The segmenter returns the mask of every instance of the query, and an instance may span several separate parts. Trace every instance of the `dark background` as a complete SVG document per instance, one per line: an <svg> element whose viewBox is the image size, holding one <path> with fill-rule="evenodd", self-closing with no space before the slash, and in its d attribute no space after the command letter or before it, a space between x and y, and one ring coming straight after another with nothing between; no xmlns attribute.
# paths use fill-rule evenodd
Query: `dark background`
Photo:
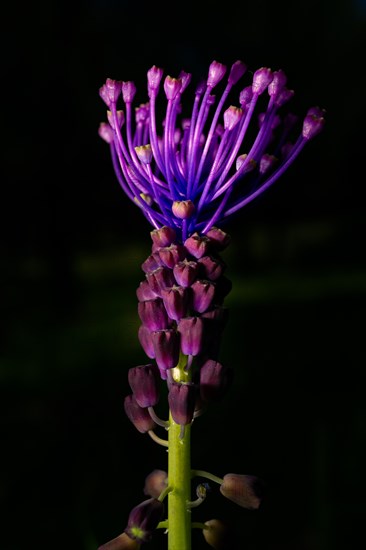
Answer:
<svg viewBox="0 0 366 550"><path fill-rule="evenodd" d="M234 220L229 229L233 243L224 255L234 287L227 301L231 314L222 345L221 360L235 368L235 382L226 398L193 425L192 467L209 470L220 476L229 472L259 474L267 483L267 498L257 513L242 510L220 496L216 486L193 519L230 518L240 529L240 547L250 550L340 550L356 548L365 520L366 403L364 398L366 283L364 180L365 72L364 67L366 2L360 0L291 2L161 2L98 0L88 2L35 2L28 5L12 4L10 15L3 20L2 75L2 170L1 256L2 262L0 404L1 410L0 549L92 550L123 531L130 509L145 498L142 491L145 476L154 468L166 468L166 451L138 433L124 416L122 401L128 392L127 369L147 361L135 336L138 325L135 290L143 276L139 266L150 251L149 225L122 193L113 174L108 148L97 135L98 123L105 118L105 109L97 91L107 77L135 81L142 101L146 101L146 71L155 64L174 76L182 69L202 77L213 59L229 65L240 58L253 70L263 66L284 69L296 94L293 105L302 116L312 104L326 109L326 127L271 190ZM208 548L200 533L194 533L193 550ZM159 531L149 548L165 548L164 534Z"/></svg>

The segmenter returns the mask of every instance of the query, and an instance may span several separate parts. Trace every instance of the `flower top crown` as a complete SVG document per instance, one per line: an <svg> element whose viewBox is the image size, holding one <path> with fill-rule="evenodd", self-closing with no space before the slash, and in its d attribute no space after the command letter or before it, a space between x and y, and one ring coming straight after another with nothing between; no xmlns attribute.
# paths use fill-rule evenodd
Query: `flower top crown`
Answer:
<svg viewBox="0 0 366 550"><path fill-rule="evenodd" d="M108 79L98 92L108 108L108 121L100 124L99 135L110 145L114 169L119 182L126 195L140 208L147 219L156 230L164 226L173 227L182 242L194 233L205 234L214 226L219 227L239 210L269 188L285 171L294 160L307 142L320 132L324 124L324 110L314 106L309 109L297 130L298 117L283 108L295 94L287 86L287 77L282 70L273 71L269 68L263 67L252 73L251 82L238 93L238 105L229 105L232 89L247 72L247 66L241 61L235 61L223 83L228 67L214 60L209 67L207 78L196 86L192 107L187 109L182 99L191 81L191 74L182 71L177 78L166 76L162 85L166 100L166 112L158 130L157 115L157 100L164 71L154 65L147 73L147 89L149 101L132 109L136 90L134 83ZM219 96L212 94L219 86L223 88ZM123 100L124 110L119 110L118 103ZM188 111L189 117L183 116Z"/></svg>

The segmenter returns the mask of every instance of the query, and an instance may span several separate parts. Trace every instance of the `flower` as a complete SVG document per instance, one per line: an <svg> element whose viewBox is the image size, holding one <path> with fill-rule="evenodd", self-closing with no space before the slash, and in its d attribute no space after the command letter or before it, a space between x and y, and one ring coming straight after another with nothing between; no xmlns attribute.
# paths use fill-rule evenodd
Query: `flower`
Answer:
<svg viewBox="0 0 366 550"><path fill-rule="evenodd" d="M253 510L258 509L262 501L264 492L264 484L261 479L251 475L244 475L229 473L224 476L222 484L220 486L220 492L228 499L242 507Z"/></svg>
<svg viewBox="0 0 366 550"><path fill-rule="evenodd" d="M139 207L151 225L156 229L166 226L175 232L181 242L195 234L200 238L221 225L272 185L288 168L309 140L318 134L324 126L324 111L318 107L311 107L304 117L302 126L296 131L297 117L287 111L287 105L295 93L287 86L287 77L282 70L273 71L267 67L258 68L237 96L239 105L228 105L228 97L241 78L249 74L244 63L238 59L232 66L224 83L227 67L215 60L210 64L207 79L196 86L191 111L188 102L182 101L191 80L191 74L182 71L176 79L166 75L163 85L166 101L165 118L158 123L156 105L164 70L154 66L147 72L147 89L149 101L138 106L133 117L133 102L137 87L131 82L122 82L108 78L98 92L108 108L107 121L99 125L99 134L110 146L114 169L119 182L129 199ZM191 243L199 251L204 248L204 242ZM125 112L117 107L120 100L124 103ZM248 134L255 136L252 142L248 144ZM183 104L185 113L190 111L189 117L183 117Z"/></svg>
<svg viewBox="0 0 366 550"><path fill-rule="evenodd" d="M129 515L128 522L125 532L129 537L135 540L139 543L149 542L155 529L157 528L158 524L161 520L164 512L164 503L155 498L151 498L144 501L132 509Z"/></svg>

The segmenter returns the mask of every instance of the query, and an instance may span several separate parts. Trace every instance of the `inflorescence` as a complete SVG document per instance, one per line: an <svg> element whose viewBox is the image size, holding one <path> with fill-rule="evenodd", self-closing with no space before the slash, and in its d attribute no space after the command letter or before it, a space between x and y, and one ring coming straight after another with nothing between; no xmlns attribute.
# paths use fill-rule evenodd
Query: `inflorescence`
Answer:
<svg viewBox="0 0 366 550"><path fill-rule="evenodd" d="M140 324L137 337L149 361L128 371L128 381L132 392L124 398L125 413L139 432L149 434L153 440L172 451L174 426L178 427L178 438L183 444L192 424L213 402L221 400L232 380L232 370L219 361L220 344L228 313L224 301L231 288L222 254L230 242L230 235L222 230L222 226L243 207L269 188L287 169L310 139L320 132L324 124L324 111L318 107L309 108L298 130L298 117L286 109L295 92L286 86L287 78L282 70L276 71L263 67L252 73L251 83L243 87L238 95L239 106L227 105L232 96L232 89L247 72L247 66L239 60L233 63L220 96L216 97L212 92L224 78L228 68L214 60L209 67L207 79L197 85L191 110L183 107L183 97L191 81L191 75L182 71L177 79L166 75L163 86L167 104L164 118L158 126L158 94L164 70L154 66L146 73L149 101L136 107L133 117L133 102L136 92L134 83L108 79L98 92L108 108L108 122L100 123L99 134L110 146L114 170L124 192L141 210L151 226L151 252L141 266L145 276L136 291ZM164 520L164 499L177 491L176 481L170 472L154 470L145 481L144 494L149 497L131 511L125 530L120 536L102 546L98 550L116 550L133 549L150 540L156 527L169 530L171 519ZM264 484L252 475L226 474L221 478L202 470L189 470L188 478L202 477L219 485L221 494L244 508L257 509L261 503ZM229 548L225 525L216 518L201 524L191 524L202 529L205 540L213 548ZM161 420L154 409L162 396L161 384L166 384L169 419ZM188 500L182 504L189 511L205 501L208 483L199 483L195 500ZM169 431L169 440L161 438L155 433L158 428ZM122 98L125 108L124 112L117 106Z"/></svg>

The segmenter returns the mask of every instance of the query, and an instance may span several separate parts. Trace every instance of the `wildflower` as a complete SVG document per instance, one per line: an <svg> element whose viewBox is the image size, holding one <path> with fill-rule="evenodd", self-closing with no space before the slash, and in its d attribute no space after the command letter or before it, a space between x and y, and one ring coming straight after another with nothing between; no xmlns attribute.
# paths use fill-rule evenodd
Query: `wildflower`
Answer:
<svg viewBox="0 0 366 550"><path fill-rule="evenodd" d="M287 87L287 77L282 70L273 71L267 67L262 67L252 73L252 77L237 93L238 105L226 105L229 94L242 78L248 78L247 66L240 59L232 65L225 83L226 66L216 61L210 64L206 80L196 85L190 117L182 118L182 105L190 105L186 97L192 74L183 72L176 78L166 75L162 86L167 105L164 119L158 125L156 103L164 71L154 65L147 73L147 93L149 101L136 107L134 120L131 113L136 91L134 83L108 79L98 92L108 108L108 122L100 123L99 134L110 146L114 169L119 182L129 199L140 208L150 224L159 232L164 225L181 243L196 233L199 240L215 226L220 226L267 189L285 172L306 144L321 131L324 125L324 110L312 106L305 115L302 127L295 131L294 124L289 129L288 122L290 113L285 109L295 92ZM187 247L192 254L191 245L199 252L205 246L200 242L187 242ZM161 246L169 246L175 237L166 240ZM253 143L248 143L248 134L254 135ZM118 102L124 103L124 110L119 108ZM290 129L294 140L289 140Z"/></svg>

